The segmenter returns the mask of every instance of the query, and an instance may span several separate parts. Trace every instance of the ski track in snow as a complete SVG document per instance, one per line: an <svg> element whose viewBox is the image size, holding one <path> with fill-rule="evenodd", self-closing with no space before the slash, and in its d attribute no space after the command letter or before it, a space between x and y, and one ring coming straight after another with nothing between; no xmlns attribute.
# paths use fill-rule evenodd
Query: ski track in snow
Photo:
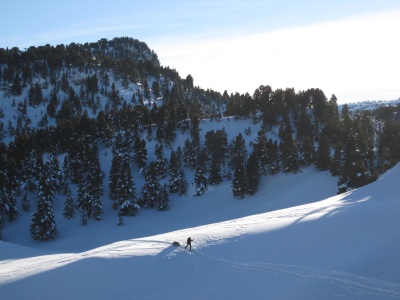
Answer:
<svg viewBox="0 0 400 300"><path fill-rule="evenodd" d="M201 252L197 251L194 253L206 259L234 267L239 268L251 269L259 271L274 273L290 276L306 280L321 280L328 281L332 283L336 283L343 287L345 286L359 289L367 292L390 296L400 296L400 284L377 279L364 277L354 274L338 271L321 271L314 269L295 265L291 265L271 263L241 263L234 261L230 261L205 255Z"/></svg>
<svg viewBox="0 0 400 300"><path fill-rule="evenodd" d="M145 248L147 255L152 248L154 255L172 246L169 242L161 240L155 240L139 239L120 242L78 254L57 254L40 256L36 257L4 261L0 262L0 285L18 280L70 264L86 258L100 257L115 258L142 255ZM293 277L304 280L319 280L328 282L332 284L336 284L344 290L350 288L357 289L360 291L393 297L400 297L400 284L339 271L322 271L302 266L264 262L252 263L244 263L235 261L231 261L207 255L197 249L191 252L186 251L182 245L175 249L171 247L171 252L180 251L197 255L203 259L237 268L251 269L255 271L273 273ZM210 244L217 244L222 242L221 238ZM171 258L170 254L164 257Z"/></svg>

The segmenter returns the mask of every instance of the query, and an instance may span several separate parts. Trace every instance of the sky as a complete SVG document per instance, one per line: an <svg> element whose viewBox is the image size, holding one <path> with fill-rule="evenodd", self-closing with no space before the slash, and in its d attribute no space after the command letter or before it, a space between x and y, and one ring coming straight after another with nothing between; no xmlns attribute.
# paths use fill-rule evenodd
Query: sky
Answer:
<svg viewBox="0 0 400 300"><path fill-rule="evenodd" d="M391 100L400 98L400 85L397 74L400 67L398 29L400 25L400 2L396 0L369 1L351 0L323 1L319 0L252 0L244 1L228 0L184 1L180 0L160 1L133 1L125 0L103 1L49 1L45 0L31 1L15 0L2 3L2 16L0 20L0 48L18 47L22 50L31 46L94 42L102 38L111 39L115 37L127 36L141 40L157 53L162 65L176 69L182 77L192 74L195 84L205 89L253 94L260 85L269 85L274 89L292 87L297 91L312 88L321 88L329 99L334 93L340 102L352 102L364 100Z"/></svg>

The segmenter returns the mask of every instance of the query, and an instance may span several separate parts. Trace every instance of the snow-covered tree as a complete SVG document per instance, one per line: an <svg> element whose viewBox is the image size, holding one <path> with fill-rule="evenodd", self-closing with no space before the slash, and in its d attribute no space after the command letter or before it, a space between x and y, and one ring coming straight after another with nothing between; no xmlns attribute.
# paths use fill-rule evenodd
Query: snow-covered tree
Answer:
<svg viewBox="0 0 400 300"><path fill-rule="evenodd" d="M24 191L22 199L22 209L27 212L28 211L30 211L30 201L28 197L28 194L26 189L24 189Z"/></svg>
<svg viewBox="0 0 400 300"><path fill-rule="evenodd" d="M122 163L121 174L120 186L118 195L119 196L116 202L120 207L119 216L134 216L140 207L138 204L138 199L130 168L129 163L126 161Z"/></svg>
<svg viewBox="0 0 400 300"><path fill-rule="evenodd" d="M200 154L197 160L197 164L195 173L194 178L195 188L195 192L194 196L199 196L204 195L208 188L208 179L206 175L207 172L205 163L206 159L206 155L205 150L204 148L200 153Z"/></svg>
<svg viewBox="0 0 400 300"><path fill-rule="evenodd" d="M260 183L261 166L256 153L252 151L252 153L249 157L248 162L246 168L245 176L245 180L246 194L252 195L255 194L258 189L259 181Z"/></svg>
<svg viewBox="0 0 400 300"><path fill-rule="evenodd" d="M138 137L135 141L134 150L134 161L138 168L141 173L146 167L148 155L146 147L146 142L143 138L141 141Z"/></svg>
<svg viewBox="0 0 400 300"><path fill-rule="evenodd" d="M246 168L244 164L241 156L238 156L238 158L235 163L236 163L236 165L234 171L232 182L232 191L234 196L240 199L242 199L244 196L246 192L246 174L245 172Z"/></svg>
<svg viewBox="0 0 400 300"><path fill-rule="evenodd" d="M80 179L78 185L77 207L81 213L82 220L82 224L86 224L89 217L93 214L95 220L100 220L103 209L103 205L100 197L103 195L103 173L101 169L98 154L98 149L96 143L87 136L83 141L81 156L80 160L81 162L81 170Z"/></svg>
<svg viewBox="0 0 400 300"><path fill-rule="evenodd" d="M64 203L63 215L67 218L69 219L74 218L75 214L75 209L76 203L75 205L75 200L72 196L72 194L71 190L68 190L65 202Z"/></svg>
<svg viewBox="0 0 400 300"><path fill-rule="evenodd" d="M156 144L155 149L155 160L157 177L160 179L164 179L166 176L168 171L167 168L167 164L168 164L165 158L164 157L164 152L162 144Z"/></svg>
<svg viewBox="0 0 400 300"><path fill-rule="evenodd" d="M145 176L145 183L142 187L141 192L141 200L142 206L152 208L156 207L158 203L162 197L162 187L157 178L155 162L151 162L146 169Z"/></svg>
<svg viewBox="0 0 400 300"><path fill-rule="evenodd" d="M171 193L177 193L181 196L185 194L186 194L187 188L187 182L183 168L181 162L179 158L174 150L171 151L169 166L169 183L168 185L170 194Z"/></svg>
<svg viewBox="0 0 400 300"><path fill-rule="evenodd" d="M48 163L45 163L43 171L39 183L39 189L37 195L39 197L36 212L32 216L30 227L30 232L33 239L38 240L47 240L54 239L57 233L56 219L55 218L53 205L54 195L53 186L51 180L50 171L50 167Z"/></svg>
<svg viewBox="0 0 400 300"><path fill-rule="evenodd" d="M162 189L161 196L158 201L157 206L158 210L164 211L169 209L169 194L167 189L167 185L165 184L164 184Z"/></svg>

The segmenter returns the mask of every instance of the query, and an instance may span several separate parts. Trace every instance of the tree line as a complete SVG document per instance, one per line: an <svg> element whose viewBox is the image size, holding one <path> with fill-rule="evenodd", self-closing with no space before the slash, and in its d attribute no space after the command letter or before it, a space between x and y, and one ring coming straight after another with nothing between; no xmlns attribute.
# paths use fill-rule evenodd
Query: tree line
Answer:
<svg viewBox="0 0 400 300"><path fill-rule="evenodd" d="M103 210L103 198L109 198L112 206L117 212L119 225L123 225L123 217L135 215L140 208L169 209L169 197L173 194L184 196L188 190L187 170L194 170L195 197L205 195L209 185L217 185L225 180L230 180L233 195L240 199L257 192L261 178L283 172L298 172L303 166L314 165L321 170L328 170L338 178L338 193L362 186L376 180L377 176L399 161L400 145L398 107L391 106L373 111L366 110L351 112L346 104L339 108L335 94L328 100L320 88L297 92L292 88L274 90L268 85L257 88L253 94L222 93L195 87L192 75L182 79L175 70L161 66L155 53L143 43L129 38L117 38L111 41L103 39L96 43L35 47L22 51L16 48L0 50L0 77L3 99L12 99L11 105L15 111L15 121L5 119L4 106L0 110L0 223L13 222L19 215L19 206L26 211L32 210L30 200L35 194L36 208L31 220L30 232L34 239L53 239L57 232L53 204L56 193L65 193L64 216L72 219L77 211L83 225L91 218L101 221ZM248 147L244 138L252 133L249 126L230 140L224 128L201 133L201 121L206 118L218 120L224 117L234 119L248 118L258 125L257 138ZM111 168L103 171L99 157L104 149L111 149ZM45 107L38 125L33 123L29 110ZM188 136L182 147L172 148L174 141L184 133ZM131 91L129 100L121 93L121 89L128 89L134 84L139 88ZM142 176L145 185L137 188L135 176ZM149 141L156 141L155 149L148 149ZM71 189L75 184L77 192L76 196L72 196ZM154 151L153 160L149 161L148 151ZM104 195L104 184L108 185L108 195ZM164 149L169 149L169 157L165 156ZM105 171L108 175L108 182L104 181Z"/></svg>

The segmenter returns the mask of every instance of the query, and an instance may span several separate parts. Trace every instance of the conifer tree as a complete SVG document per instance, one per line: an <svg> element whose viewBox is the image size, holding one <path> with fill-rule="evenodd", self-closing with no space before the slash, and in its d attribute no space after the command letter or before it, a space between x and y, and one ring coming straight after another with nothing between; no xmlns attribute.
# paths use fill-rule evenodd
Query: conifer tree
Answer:
<svg viewBox="0 0 400 300"><path fill-rule="evenodd" d="M56 219L55 218L53 205L54 195L53 187L52 183L50 179L50 167L47 162L44 167L43 172L41 176L39 184L39 188L37 196L39 198L36 211L32 216L30 227L30 232L33 239L38 240L45 240L54 239L57 233Z"/></svg>
<svg viewBox="0 0 400 300"><path fill-rule="evenodd" d="M217 157L218 156L213 156L211 162L211 164L209 170L209 183L214 185L218 184L223 181L222 180L221 168L220 163Z"/></svg>
<svg viewBox="0 0 400 300"><path fill-rule="evenodd" d="M28 197L27 191L25 188L24 191L22 199L22 209L27 212L28 211L30 211L30 201Z"/></svg>
<svg viewBox="0 0 400 300"><path fill-rule="evenodd" d="M72 198L72 194L71 190L68 190L65 202L64 203L63 215L68 219L74 218L75 216L75 201L73 197Z"/></svg>
<svg viewBox="0 0 400 300"><path fill-rule="evenodd" d="M109 174L109 196L110 198L113 202L113 209L117 209L118 206L117 202L119 193L119 185L121 165L121 159L116 155L118 154L114 153Z"/></svg>
<svg viewBox="0 0 400 300"><path fill-rule="evenodd" d="M130 168L128 161L123 161L120 176L121 177L119 187L119 196L116 202L120 207L119 216L134 216L140 207L138 204L138 199Z"/></svg>
<svg viewBox="0 0 400 300"><path fill-rule="evenodd" d="M198 157L195 175L194 178L195 188L195 192L194 196L199 196L204 195L208 188L208 180L206 176L206 172L207 172L205 163L206 159L206 156L205 149L202 149L202 150L199 157Z"/></svg>
<svg viewBox="0 0 400 300"><path fill-rule="evenodd" d="M169 189L169 193L177 193L181 196L185 195L187 190L187 182L184 171L182 165L182 164L178 156L174 150L171 151L169 166L169 183L168 185Z"/></svg>
<svg viewBox="0 0 400 300"><path fill-rule="evenodd" d="M258 189L259 183L260 182L261 166L256 153L253 151L249 157L248 162L246 168L245 177L246 175L245 182L246 194L252 195L255 194Z"/></svg>
<svg viewBox="0 0 400 300"><path fill-rule="evenodd" d="M280 146L280 150L282 167L285 172L294 172L298 171L299 167L299 163L298 150L294 138L293 140L292 130L289 122L286 122L284 131L282 133L280 130L281 141Z"/></svg>
<svg viewBox="0 0 400 300"><path fill-rule="evenodd" d="M135 142L134 151L134 161L138 168L139 168L139 172L143 172L143 171L146 167L148 155L146 147L146 142L143 138L141 141L138 137Z"/></svg>
<svg viewBox="0 0 400 300"><path fill-rule="evenodd" d="M167 162L165 158L164 157L164 152L162 144L156 144L155 149L155 157L156 171L158 179L163 179L166 177L167 173Z"/></svg>
<svg viewBox="0 0 400 300"><path fill-rule="evenodd" d="M63 177L62 172L60 168L59 162L57 157L54 154L49 156L48 160L50 164L50 168L51 176L50 178L53 185L54 191L56 192L60 190L63 184Z"/></svg>
<svg viewBox="0 0 400 300"><path fill-rule="evenodd" d="M81 213L82 222L83 226L87 223L87 219L93 214L94 220L100 220L103 209L103 205L100 197L103 195L103 173L101 169L98 154L98 149L96 143L89 137L85 137L85 139L81 141L82 152L80 153L81 171L80 179L78 185L77 207Z"/></svg>
<svg viewBox="0 0 400 300"><path fill-rule="evenodd" d="M3 217L3 222L5 221L4 218L7 216L10 222L11 221L15 220L19 215L16 203L15 191L14 193L13 189L13 184L9 181L13 180L13 176L10 175L10 166L9 161L10 161L7 157L5 149L1 147L0 156L0 213ZM1 146L4 144L0 144Z"/></svg>
<svg viewBox="0 0 400 300"><path fill-rule="evenodd" d="M235 161L235 165L233 177L232 182L232 188L233 196L238 197L236 198L242 199L244 196L246 192L246 185L245 170L246 168L244 164L242 156L238 156L237 160Z"/></svg>
<svg viewBox="0 0 400 300"><path fill-rule="evenodd" d="M321 170L328 170L331 164L330 152L330 148L327 136L323 133L320 135L320 139L317 152L316 165L317 168Z"/></svg>
<svg viewBox="0 0 400 300"><path fill-rule="evenodd" d="M244 138L243 137L241 133L239 133L235 138L232 143L230 154L231 156L230 164L231 168L236 169L238 161L239 161L245 166L247 162L247 151Z"/></svg>
<svg viewBox="0 0 400 300"><path fill-rule="evenodd" d="M162 196L162 187L157 178L155 163L152 161L146 169L145 174L145 183L142 187L141 194L142 198L141 199L142 206L152 208L156 207L159 200Z"/></svg>
<svg viewBox="0 0 400 300"><path fill-rule="evenodd" d="M168 210L169 208L169 194L167 188L167 186L168 185L164 184L161 192L161 196L158 200L157 206L158 210L163 211Z"/></svg>

